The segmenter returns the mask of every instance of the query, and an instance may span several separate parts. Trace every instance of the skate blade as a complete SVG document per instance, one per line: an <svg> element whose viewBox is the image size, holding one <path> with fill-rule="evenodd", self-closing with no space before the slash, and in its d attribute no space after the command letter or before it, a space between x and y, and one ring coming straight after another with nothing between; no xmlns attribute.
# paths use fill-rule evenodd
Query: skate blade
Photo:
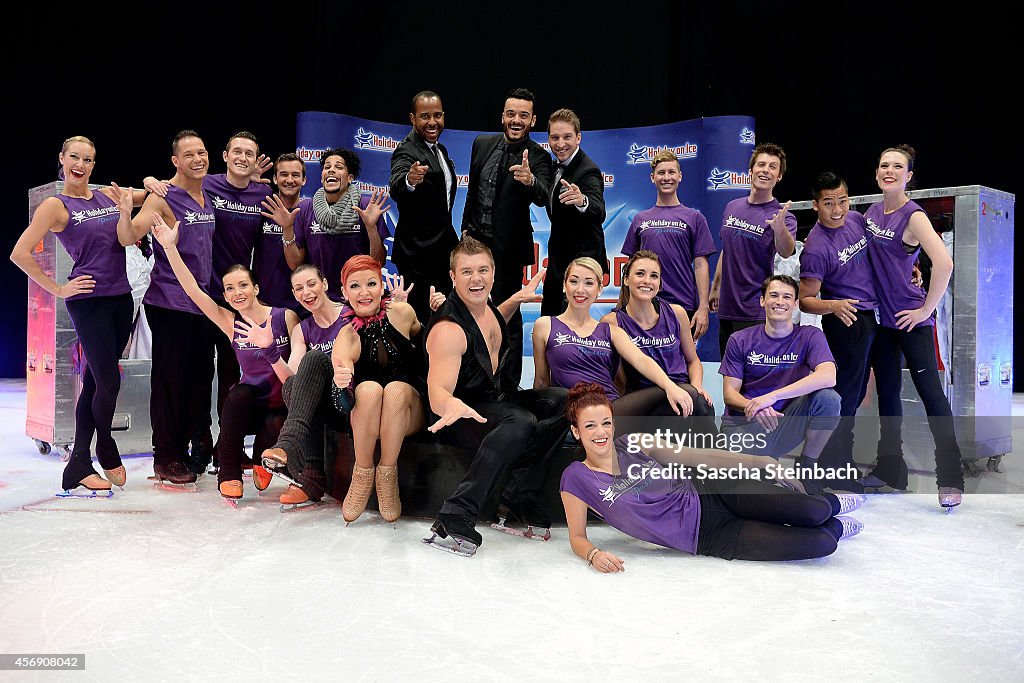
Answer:
<svg viewBox="0 0 1024 683"><path fill-rule="evenodd" d="M300 503L296 503L280 504L280 512L284 513L289 511L311 507L318 507L324 505L324 501L307 501Z"/></svg>
<svg viewBox="0 0 1024 683"><path fill-rule="evenodd" d="M56 493L54 497L63 498L100 499L109 499L113 497L114 493L112 489L104 490L95 490L87 489L86 492L76 493L77 489L66 490Z"/></svg>
<svg viewBox="0 0 1024 683"><path fill-rule="evenodd" d="M198 492L198 488L197 483L193 482L185 483L177 483L161 479L155 476L151 476L146 479L152 481L154 487L171 491Z"/></svg>
<svg viewBox="0 0 1024 683"><path fill-rule="evenodd" d="M234 509L238 509L240 498L235 498L224 496L221 497L227 505Z"/></svg>
<svg viewBox="0 0 1024 683"><path fill-rule="evenodd" d="M283 473L283 471L279 470L270 469L271 474L275 477L279 477L281 479L299 488L303 488L302 484L297 481L286 474Z"/></svg>
<svg viewBox="0 0 1024 683"><path fill-rule="evenodd" d="M548 541L551 537L550 528L536 527L529 524L525 530L519 528L506 526L504 517L497 522L491 523L491 528L508 534L534 540L543 541Z"/></svg>
<svg viewBox="0 0 1024 683"><path fill-rule="evenodd" d="M431 532L430 537L424 537L421 542L431 547L463 557L471 557L476 553L478 546L470 541L449 536L445 538L440 537L436 532Z"/></svg>

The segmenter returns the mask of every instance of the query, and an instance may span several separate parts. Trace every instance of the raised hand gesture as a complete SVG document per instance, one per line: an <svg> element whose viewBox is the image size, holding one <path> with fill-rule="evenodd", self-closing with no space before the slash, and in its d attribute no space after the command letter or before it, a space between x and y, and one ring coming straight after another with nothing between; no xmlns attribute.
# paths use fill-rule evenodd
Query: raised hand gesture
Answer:
<svg viewBox="0 0 1024 683"><path fill-rule="evenodd" d="M153 234L161 246L167 249L174 247L177 241L180 222L176 220L173 227L168 226L161 215L158 213L154 213L154 222L152 229Z"/></svg>
<svg viewBox="0 0 1024 683"><path fill-rule="evenodd" d="M422 183L426 174L429 170L429 166L416 161L411 167L407 175L407 181L409 185L415 187Z"/></svg>
<svg viewBox="0 0 1024 683"><path fill-rule="evenodd" d="M559 181L564 189L560 192L559 201L563 204L570 204L581 208L585 202L584 195L576 184L567 182L564 178Z"/></svg>
<svg viewBox="0 0 1024 683"><path fill-rule="evenodd" d="M357 205L352 207L360 217L367 230L373 229L382 214L391 208L390 204L385 206L388 196L386 191L375 189L365 210Z"/></svg>
<svg viewBox="0 0 1024 683"><path fill-rule="evenodd" d="M273 168L273 162L266 154L260 154L257 158L250 175L249 180L260 184L271 184L271 179L262 177L267 171Z"/></svg>
<svg viewBox="0 0 1024 683"><path fill-rule="evenodd" d="M130 217L133 207L133 195L131 188L124 190L119 187L116 183L111 183L111 191L118 206L121 215Z"/></svg>
<svg viewBox="0 0 1024 683"><path fill-rule="evenodd" d="M447 298L445 294L441 292L437 292L434 286L431 284L428 300L428 304L432 312L433 311L437 311L445 302Z"/></svg>
<svg viewBox="0 0 1024 683"><path fill-rule="evenodd" d="M765 221L771 226L772 230L776 233L787 230L785 219L788 214L792 201L787 201L785 205L775 215L772 219Z"/></svg>
<svg viewBox="0 0 1024 683"><path fill-rule="evenodd" d="M258 324L248 317L243 315L243 320L239 321L235 321L234 330L239 336L238 341L260 348L268 348L273 345L274 337L272 328L269 317L262 325Z"/></svg>
<svg viewBox="0 0 1024 683"><path fill-rule="evenodd" d="M529 187L534 184L535 178L531 171L528 156L528 150L524 149L521 163L511 166L509 169L513 174L514 179Z"/></svg>
<svg viewBox="0 0 1024 683"><path fill-rule="evenodd" d="M273 220L276 224L283 227L293 225L296 216L300 209L297 207L293 209L288 209L281 198L279 194L272 194L260 202L265 211L261 211L261 215L266 218Z"/></svg>
<svg viewBox="0 0 1024 683"><path fill-rule="evenodd" d="M407 302L409 294L414 287L414 283L410 283L408 288L404 288L404 276L385 271L384 276L385 284L387 288L392 294L391 303Z"/></svg>

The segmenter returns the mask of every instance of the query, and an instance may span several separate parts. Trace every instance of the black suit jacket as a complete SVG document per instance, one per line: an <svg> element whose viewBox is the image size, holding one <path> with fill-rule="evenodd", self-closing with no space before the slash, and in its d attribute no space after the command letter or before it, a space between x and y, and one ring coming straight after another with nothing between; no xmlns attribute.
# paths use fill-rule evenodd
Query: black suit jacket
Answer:
<svg viewBox="0 0 1024 683"><path fill-rule="evenodd" d="M483 227L475 224L479 201L479 185L484 165L505 134L478 135L472 147L468 193L463 214L462 230L485 243L495 252L496 262L510 265L523 266L533 264L534 256L530 205L546 206L551 176L551 157L540 145L529 139L525 140L531 171L537 179L533 187L529 187L515 180L508 168L521 162L524 146L519 142L511 146L519 152L511 154L505 167L499 170L498 181L491 213L491 226Z"/></svg>
<svg viewBox="0 0 1024 683"><path fill-rule="evenodd" d="M570 261L581 256L592 256L605 268L607 260L603 227L605 213L603 176L599 168L580 148L561 176L566 182L577 185L588 200L589 204L586 210L581 212L576 206L560 204L558 197L562 188L561 183L553 189L551 200L547 205L551 226L548 248L549 265L554 267L560 275ZM552 182L557 172L552 169Z"/></svg>
<svg viewBox="0 0 1024 683"><path fill-rule="evenodd" d="M452 192L447 194L444 174L435 155L414 129L393 152L391 160L390 195L396 203L399 213L392 256L392 260L400 270L417 271L441 270L441 266L432 267L440 262L443 266L443 273L448 273L448 258L458 239L452 223L451 213L457 186L455 168L444 145L437 143L452 176ZM406 185L406 177L413 163L418 162L430 167L422 183L410 192Z"/></svg>

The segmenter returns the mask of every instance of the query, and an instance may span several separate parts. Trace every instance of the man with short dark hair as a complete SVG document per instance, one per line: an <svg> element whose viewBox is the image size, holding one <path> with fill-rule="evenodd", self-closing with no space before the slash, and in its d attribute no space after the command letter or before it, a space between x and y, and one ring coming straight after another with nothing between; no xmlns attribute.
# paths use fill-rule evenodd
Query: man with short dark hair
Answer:
<svg viewBox="0 0 1024 683"><path fill-rule="evenodd" d="M439 292L449 293L452 286L447 267L449 254L458 241L451 214L458 182L454 165L439 138L444 129L444 113L441 99L436 93L426 90L413 96L409 118L414 128L391 155L390 197L397 203L399 214L391 260L407 281L416 284L407 298L421 320L428 320L431 314L429 299L431 285Z"/></svg>
<svg viewBox="0 0 1024 683"><path fill-rule="evenodd" d="M448 443L476 451L467 474L441 508L425 542L461 555L473 555L483 539L474 528L483 508L497 493L506 472L512 471L503 490L500 515L527 527L525 534L549 537L550 520L538 500L553 455L564 439L569 426L564 412L566 391L560 388L521 391L505 382L504 365L508 362L509 338L506 321L522 302L533 297L545 271L540 271L527 286L497 307L490 299L494 278L494 258L487 247L467 234L450 255L450 276L454 283L454 290L426 327L425 336L429 365L427 381L429 407L439 418L428 428Z"/></svg>
<svg viewBox="0 0 1024 683"><path fill-rule="evenodd" d="M463 214L462 231L487 245L497 255L492 296L496 302L503 302L523 287L523 267L533 264L535 258L530 205L544 206L547 200L551 174L550 156L540 145L528 138L536 121L533 93L523 87L509 91L501 116L503 134L488 134L477 136L472 147L468 193ZM509 322L511 358L507 366L510 378L517 386L521 378L523 345L523 324L521 311L517 308Z"/></svg>
<svg viewBox="0 0 1024 683"><path fill-rule="evenodd" d="M730 337L719 370L723 377L723 395L727 410L722 422L723 432L742 432L758 438L751 445L743 444L744 452L779 458L803 442L804 446L797 465L813 465L837 424L840 411L840 397L832 388L836 382L836 365L823 333L817 327L794 325L792 315L798 301L799 283L787 275L772 275L764 281L759 302L766 315L765 323L738 331ZM813 482L807 481L808 493L816 493Z"/></svg>
<svg viewBox="0 0 1024 683"><path fill-rule="evenodd" d="M599 168L580 147L581 138L579 117L570 109L559 109L550 115L548 123L549 147L557 162L552 178L552 184L546 204L551 226L547 249L548 259L546 284L544 288L541 316L556 316L564 312L566 304L561 285L565 269L573 259L584 256L593 257L608 273L603 224L605 218L604 189L604 177Z"/></svg>

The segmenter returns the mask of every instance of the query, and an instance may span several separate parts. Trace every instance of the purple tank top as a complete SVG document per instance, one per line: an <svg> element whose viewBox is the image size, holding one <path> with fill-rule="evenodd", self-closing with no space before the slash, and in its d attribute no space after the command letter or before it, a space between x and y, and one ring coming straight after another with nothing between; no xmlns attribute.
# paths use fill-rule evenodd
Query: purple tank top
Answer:
<svg viewBox="0 0 1024 683"><path fill-rule="evenodd" d="M253 386L259 389L259 397L269 402L271 406L277 407L283 405L281 394L282 385L272 366L264 356L265 350L239 340L239 333L233 334L232 345L241 370L241 376L239 383ZM271 309L270 322L274 337L274 344L280 351L282 358L287 359L290 353L290 342L286 322L287 309L275 307ZM236 319L242 319L236 312Z"/></svg>
<svg viewBox="0 0 1024 683"><path fill-rule="evenodd" d="M338 319L327 328L320 327L312 316L302 320L300 324L306 344L308 350L317 350L331 356L335 340L347 321L343 316L339 315Z"/></svg>
<svg viewBox="0 0 1024 683"><path fill-rule="evenodd" d="M208 293L218 300L223 300L222 274L232 265L241 264L249 267L252 263L252 253L260 233L263 222L261 201L271 194L269 185L252 182L245 188L237 188L228 182L226 174L206 175L203 181L203 189L211 199L216 225L212 249L213 265Z"/></svg>
<svg viewBox="0 0 1024 683"><path fill-rule="evenodd" d="M700 497L686 473L667 468L642 452L631 452L626 437L618 437L615 443L618 455L620 476L592 470L582 462L573 462L564 470L560 482L560 490L572 494L601 516L609 525L634 538L692 554L696 554L701 513Z"/></svg>
<svg viewBox="0 0 1024 683"><path fill-rule="evenodd" d="M546 347L546 358L550 371L552 385L568 389L582 381L597 383L603 388L609 400L613 401L619 397L618 391L614 385L613 380L619 365L619 356L611 344L611 331L608 323L599 323L590 337L581 338L566 325L556 317L551 317L551 327Z"/></svg>
<svg viewBox="0 0 1024 683"><path fill-rule="evenodd" d="M212 243L215 225L211 199L203 192L204 205L200 206L185 189L171 185L165 199L179 224L177 249L184 262L204 291L208 288L212 269ZM201 311L191 300L179 283L168 261L164 248L153 239L154 261L150 284L143 302L165 308L202 315Z"/></svg>
<svg viewBox="0 0 1024 683"><path fill-rule="evenodd" d="M92 292L75 295L75 299L103 296L114 296L131 292L131 286L127 279L125 248L119 244L117 233L117 224L119 220L119 209L114 201L98 190L92 190L92 199L78 198L60 194L56 195L68 210L69 219L64 231L55 234L74 262L68 280L84 275L92 276L96 284Z"/></svg>
<svg viewBox="0 0 1024 683"><path fill-rule="evenodd" d="M688 368L680 346L680 328L679 321L670 305L655 298L654 303L659 313L659 320L650 330L645 330L622 309L616 311L616 318L619 325L642 352L653 359L675 383L689 383ZM626 387L627 391L633 391L654 385L653 383L629 364L625 362L624 369L627 382Z"/></svg>
<svg viewBox="0 0 1024 683"><path fill-rule="evenodd" d="M273 306L286 307L299 311L302 307L295 299L292 292L290 278L293 271L288 265L284 255L283 230L273 219L263 218L261 232L257 241L253 261L255 272L260 288L260 299ZM312 201L306 198L299 201L299 208Z"/></svg>
<svg viewBox="0 0 1024 683"><path fill-rule="evenodd" d="M885 215L882 201L873 205L865 212L870 261L876 284L881 326L897 329L896 315L899 311L920 308L926 298L925 289L911 284L913 268L921 247L908 254L904 249L903 237L912 214L923 209L913 201L908 201L904 206L891 214ZM928 318L917 326L934 326L934 318Z"/></svg>

